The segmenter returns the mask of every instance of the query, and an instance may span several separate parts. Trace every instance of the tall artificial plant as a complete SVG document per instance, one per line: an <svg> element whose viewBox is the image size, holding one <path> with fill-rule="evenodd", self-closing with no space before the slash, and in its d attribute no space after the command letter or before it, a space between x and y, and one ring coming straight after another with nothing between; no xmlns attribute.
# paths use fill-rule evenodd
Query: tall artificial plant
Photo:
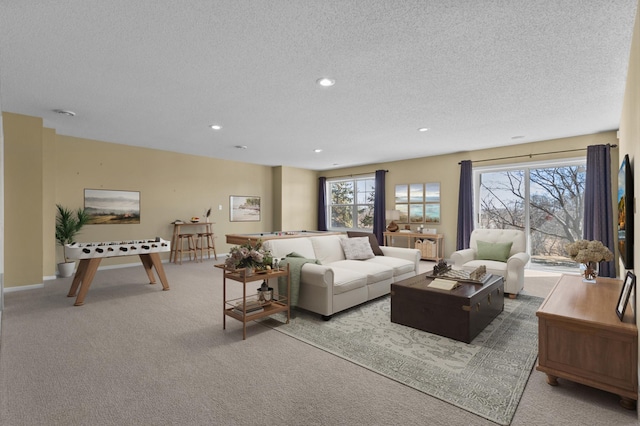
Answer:
<svg viewBox="0 0 640 426"><path fill-rule="evenodd" d="M57 212L56 219L55 236L57 243L63 247L64 263L68 262L66 255L65 244L71 244L75 242L75 238L82 228L89 220L89 216L84 208L78 208L77 210L73 211L57 204Z"/></svg>

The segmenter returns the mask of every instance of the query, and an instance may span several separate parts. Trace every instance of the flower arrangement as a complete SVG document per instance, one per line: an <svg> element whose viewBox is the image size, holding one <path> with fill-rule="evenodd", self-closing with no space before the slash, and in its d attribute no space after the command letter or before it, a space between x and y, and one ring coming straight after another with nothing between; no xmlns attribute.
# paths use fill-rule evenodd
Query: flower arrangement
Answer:
<svg viewBox="0 0 640 426"><path fill-rule="evenodd" d="M270 269L273 260L271 252L264 248L261 240L257 240L253 245L250 239L247 243L237 246L231 248L229 256L225 262L225 267L231 269L245 268L264 269Z"/></svg>
<svg viewBox="0 0 640 426"><path fill-rule="evenodd" d="M600 241L577 240L577 241L566 245L565 248L571 259L577 262L587 264L590 262L594 262L609 261L613 260L613 253Z"/></svg>

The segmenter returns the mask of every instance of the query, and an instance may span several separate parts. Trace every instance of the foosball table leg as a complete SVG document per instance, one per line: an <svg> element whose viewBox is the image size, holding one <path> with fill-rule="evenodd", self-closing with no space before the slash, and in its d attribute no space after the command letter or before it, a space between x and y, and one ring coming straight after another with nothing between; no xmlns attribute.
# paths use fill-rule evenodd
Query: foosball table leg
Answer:
<svg viewBox="0 0 640 426"><path fill-rule="evenodd" d="M88 264L88 258L80 260L78 268L75 274L69 291L67 297L75 297L78 289L85 275Z"/></svg>
<svg viewBox="0 0 640 426"><path fill-rule="evenodd" d="M142 263L149 279L149 283L152 284L156 284L155 276L154 276L152 268L153 267L153 263L151 259L149 254L140 254L139 256Z"/></svg>
<svg viewBox="0 0 640 426"><path fill-rule="evenodd" d="M79 281L76 285L80 284L80 289L74 306L83 306L84 300L102 259L100 258L93 258L91 259L81 259L77 275L79 277ZM74 277L74 282L75 284L76 277ZM85 265L82 265L84 261ZM72 285L72 290L74 290Z"/></svg>
<svg viewBox="0 0 640 426"><path fill-rule="evenodd" d="M150 264L148 272L153 277L153 272L151 271L151 267L155 268L157 274L163 287L163 291L168 291L170 289L167 277L164 270L160 256L158 253L151 253L144 256L148 256L147 260ZM147 268L146 264L144 268Z"/></svg>

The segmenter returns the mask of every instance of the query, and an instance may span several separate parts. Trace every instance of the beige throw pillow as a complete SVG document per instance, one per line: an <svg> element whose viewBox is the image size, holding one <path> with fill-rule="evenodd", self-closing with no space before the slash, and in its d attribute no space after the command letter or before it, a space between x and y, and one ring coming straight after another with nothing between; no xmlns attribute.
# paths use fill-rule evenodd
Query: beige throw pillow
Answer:
<svg viewBox="0 0 640 426"><path fill-rule="evenodd" d="M375 257L370 245L368 237L359 237L355 238L344 238L340 240L346 259L351 260L364 260L369 259Z"/></svg>
<svg viewBox="0 0 640 426"><path fill-rule="evenodd" d="M379 256L384 256L384 254L380 248L376 237L374 234L366 232L351 231L347 231L348 238L361 237L368 237L370 245L374 255Z"/></svg>

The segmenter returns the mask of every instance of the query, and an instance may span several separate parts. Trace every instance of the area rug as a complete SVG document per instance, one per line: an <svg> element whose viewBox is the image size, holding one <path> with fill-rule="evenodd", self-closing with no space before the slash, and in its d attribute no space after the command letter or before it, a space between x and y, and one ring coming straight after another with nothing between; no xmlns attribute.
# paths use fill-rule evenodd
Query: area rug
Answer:
<svg viewBox="0 0 640 426"><path fill-rule="evenodd" d="M375 372L499 424L507 425L511 422L537 357L537 320L535 313L544 299L520 294L516 300L505 298L505 310L469 344L464 343L390 322L390 296L384 297L335 315L330 321L324 321L317 315L297 310L289 325L282 323L283 318L274 317L261 320L262 324Z"/></svg>

